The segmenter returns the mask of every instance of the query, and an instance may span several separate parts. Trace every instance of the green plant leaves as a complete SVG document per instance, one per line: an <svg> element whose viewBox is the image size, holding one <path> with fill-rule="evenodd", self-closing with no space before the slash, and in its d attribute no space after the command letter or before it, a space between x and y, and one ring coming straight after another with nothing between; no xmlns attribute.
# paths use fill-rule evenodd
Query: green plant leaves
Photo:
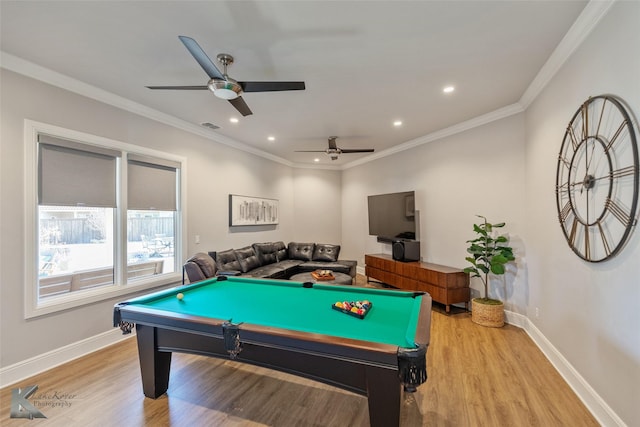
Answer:
<svg viewBox="0 0 640 427"><path fill-rule="evenodd" d="M487 235L488 231L491 232L489 231L491 230L486 230L486 227L483 225L478 225L474 224L474 231L485 236Z"/></svg>
<svg viewBox="0 0 640 427"><path fill-rule="evenodd" d="M508 262L516 260L513 254L513 249L505 244L509 239L505 236L490 236L494 228L499 228L504 227L506 223L490 224L484 216L476 215L485 221L480 224L474 224L473 228L475 233L480 236L466 242L471 244L466 250L471 256L464 259L473 266L464 269L465 272L472 275L471 277L479 277L483 282L485 290L485 298L488 298L488 274L491 273L497 275L505 274L506 270L505 266Z"/></svg>
<svg viewBox="0 0 640 427"><path fill-rule="evenodd" d="M491 271L492 273L497 275L501 275L505 273L505 268L503 264L491 264Z"/></svg>

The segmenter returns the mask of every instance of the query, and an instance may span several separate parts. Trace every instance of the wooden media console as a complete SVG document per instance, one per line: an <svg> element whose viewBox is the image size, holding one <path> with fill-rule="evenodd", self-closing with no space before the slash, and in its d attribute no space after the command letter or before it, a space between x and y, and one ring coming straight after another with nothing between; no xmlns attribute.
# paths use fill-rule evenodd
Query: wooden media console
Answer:
<svg viewBox="0 0 640 427"><path fill-rule="evenodd" d="M367 281L372 278L399 289L423 291L428 292L434 301L444 304L446 308L446 312L450 312L450 304L464 303L467 310L470 298L469 275L460 269L436 264L421 262L403 262L394 260L391 255L383 254L365 255L365 273Z"/></svg>

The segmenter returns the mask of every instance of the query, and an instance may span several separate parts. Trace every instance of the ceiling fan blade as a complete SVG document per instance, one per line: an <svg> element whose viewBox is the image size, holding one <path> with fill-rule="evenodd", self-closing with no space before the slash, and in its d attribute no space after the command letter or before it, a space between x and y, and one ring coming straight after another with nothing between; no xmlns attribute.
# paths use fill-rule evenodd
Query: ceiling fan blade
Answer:
<svg viewBox="0 0 640 427"><path fill-rule="evenodd" d="M237 98L229 100L230 103L244 116L252 115L253 113L252 112L241 96L238 96Z"/></svg>
<svg viewBox="0 0 640 427"><path fill-rule="evenodd" d="M297 150L294 152L301 152L318 153L324 153L327 151L325 150Z"/></svg>
<svg viewBox="0 0 640 427"><path fill-rule="evenodd" d="M238 82L241 86L244 92L258 92L277 91L300 90L305 90L305 83L302 81L289 81L287 82L283 81L281 82Z"/></svg>
<svg viewBox="0 0 640 427"><path fill-rule="evenodd" d="M165 90L208 90L208 86L204 86L200 85L198 86L145 86L149 89L158 90L156 89Z"/></svg>
<svg viewBox="0 0 640 427"><path fill-rule="evenodd" d="M374 152L374 149L341 149L341 153L347 153L345 154L352 153L365 153Z"/></svg>
<svg viewBox="0 0 640 427"><path fill-rule="evenodd" d="M179 36L179 38L185 46L211 79L216 78L216 79L227 80L224 76L218 69L204 51L198 44L194 39L184 36Z"/></svg>

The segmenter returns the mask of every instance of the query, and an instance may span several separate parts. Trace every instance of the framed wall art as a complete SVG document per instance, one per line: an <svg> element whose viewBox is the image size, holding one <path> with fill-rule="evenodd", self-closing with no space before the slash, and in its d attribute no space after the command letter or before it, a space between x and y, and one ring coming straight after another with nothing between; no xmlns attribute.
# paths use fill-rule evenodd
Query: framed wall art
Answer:
<svg viewBox="0 0 640 427"><path fill-rule="evenodd" d="M243 226L266 225L273 225L278 224L279 218L279 208L277 199L272 199L235 195L229 194L229 226Z"/></svg>

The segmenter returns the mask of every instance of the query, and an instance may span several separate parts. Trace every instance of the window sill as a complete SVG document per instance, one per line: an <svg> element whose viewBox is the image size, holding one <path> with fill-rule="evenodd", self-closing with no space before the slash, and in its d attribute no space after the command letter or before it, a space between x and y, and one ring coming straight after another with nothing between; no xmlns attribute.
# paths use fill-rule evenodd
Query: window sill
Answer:
<svg viewBox="0 0 640 427"><path fill-rule="evenodd" d="M112 285L83 291L79 291L59 296L51 296L42 301L34 302L30 305L28 300L25 309L25 319L29 319L66 310L77 308L86 305L111 299L122 296L141 292L168 285L178 285L182 283L182 277L180 272L166 274L159 278L155 277L147 279L141 279L125 285Z"/></svg>

